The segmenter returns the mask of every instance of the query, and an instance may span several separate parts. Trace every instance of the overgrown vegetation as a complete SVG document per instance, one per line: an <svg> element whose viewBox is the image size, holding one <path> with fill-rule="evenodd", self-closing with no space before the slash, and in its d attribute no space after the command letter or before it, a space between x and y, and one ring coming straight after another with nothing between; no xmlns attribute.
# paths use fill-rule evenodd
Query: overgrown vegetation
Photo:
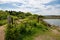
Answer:
<svg viewBox="0 0 60 40"><path fill-rule="evenodd" d="M8 15L11 15L15 20L27 18L26 17L33 15L30 13L29 12L25 13L20 11L19 12L16 12L16 11L2 11L2 10L0 10L0 25L3 25L8 22L5 22L6 19L6 20ZM3 22L4 21L4 22Z"/></svg>
<svg viewBox="0 0 60 40"><path fill-rule="evenodd" d="M25 39L25 37L30 37L35 34L38 32L40 32L37 30L41 30L40 31L41 32L49 31L49 28L46 26L40 23L38 23L36 19L31 19L33 20L25 19L27 20L23 19L22 20L24 21L19 24L15 24L8 26L10 25L7 26L6 35L6 40L29 40L33 40L31 38L29 39L27 38Z"/></svg>
<svg viewBox="0 0 60 40"><path fill-rule="evenodd" d="M33 40L33 38L36 34L43 34L50 31L51 27L50 27L51 25L49 25L46 23L42 19L44 17L40 15L37 15L37 14L32 14L30 12L25 13L20 11L19 12L16 12L16 11L0 11L0 26L7 24L6 29L5 29L5 40ZM7 16L9 16L13 18L12 22L8 23ZM13 23L12 23L13 22ZM48 25L48 26L47 25Z"/></svg>

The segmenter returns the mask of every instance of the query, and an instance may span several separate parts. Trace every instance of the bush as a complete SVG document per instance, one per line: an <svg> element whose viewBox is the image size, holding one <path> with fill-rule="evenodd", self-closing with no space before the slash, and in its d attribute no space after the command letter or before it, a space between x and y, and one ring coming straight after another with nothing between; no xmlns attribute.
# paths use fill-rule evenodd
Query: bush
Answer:
<svg viewBox="0 0 60 40"><path fill-rule="evenodd" d="M7 24L7 20L0 20L0 26Z"/></svg>
<svg viewBox="0 0 60 40"><path fill-rule="evenodd" d="M0 9L0 20L8 19L7 18L8 13L4 11L1 11Z"/></svg>
<svg viewBox="0 0 60 40"><path fill-rule="evenodd" d="M37 31L40 32L40 31L45 32L46 30L48 30L48 27L43 24L42 22L37 22L36 18L37 19L35 15L34 17L31 17L34 18L34 19L31 20L27 17L27 19L25 18L25 16L22 16L22 14L19 17L21 17L22 16L22 20L23 22L20 22L20 24L15 24L15 21L14 24L8 24L7 28L6 28L5 35L6 35L5 40L26 40L23 38L28 37L34 35ZM12 16L14 20L18 18L16 16ZM29 14L30 15L30 14ZM35 17L35 18L34 17Z"/></svg>

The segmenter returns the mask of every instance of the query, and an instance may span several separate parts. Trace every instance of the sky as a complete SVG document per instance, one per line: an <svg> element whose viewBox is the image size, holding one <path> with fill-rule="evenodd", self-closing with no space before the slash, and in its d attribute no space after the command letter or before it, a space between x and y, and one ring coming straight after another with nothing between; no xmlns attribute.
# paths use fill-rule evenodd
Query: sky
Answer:
<svg viewBox="0 0 60 40"><path fill-rule="evenodd" d="M26 12L30 12L34 14L47 15L60 15L60 0L0 0L0 10L6 10L19 11Z"/></svg>

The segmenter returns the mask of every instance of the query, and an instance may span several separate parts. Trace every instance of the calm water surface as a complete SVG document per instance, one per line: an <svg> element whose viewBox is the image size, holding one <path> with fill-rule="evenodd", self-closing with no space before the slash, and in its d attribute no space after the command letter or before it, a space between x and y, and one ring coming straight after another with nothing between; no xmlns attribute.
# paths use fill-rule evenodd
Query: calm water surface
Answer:
<svg viewBox="0 0 60 40"><path fill-rule="evenodd" d="M60 19L45 19L43 20L52 25L60 26Z"/></svg>

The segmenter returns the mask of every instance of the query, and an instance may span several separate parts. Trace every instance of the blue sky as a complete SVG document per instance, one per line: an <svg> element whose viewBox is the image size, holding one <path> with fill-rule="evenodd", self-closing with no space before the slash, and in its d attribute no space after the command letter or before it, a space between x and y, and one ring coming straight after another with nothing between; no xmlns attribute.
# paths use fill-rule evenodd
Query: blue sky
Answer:
<svg viewBox="0 0 60 40"><path fill-rule="evenodd" d="M37 14L46 15L60 15L60 0L0 0L0 10L7 10L18 11L29 12Z"/></svg>

